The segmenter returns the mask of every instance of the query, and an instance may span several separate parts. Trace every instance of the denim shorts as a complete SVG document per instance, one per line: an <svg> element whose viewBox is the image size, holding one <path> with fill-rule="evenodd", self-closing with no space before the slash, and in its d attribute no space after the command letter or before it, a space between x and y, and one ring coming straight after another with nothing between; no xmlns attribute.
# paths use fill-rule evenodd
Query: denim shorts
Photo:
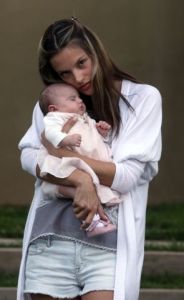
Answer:
<svg viewBox="0 0 184 300"><path fill-rule="evenodd" d="M29 293L49 295L54 298L75 298L76 296L80 296L92 291L113 291L114 289L115 274L116 256L116 252L106 250L86 245L78 242L67 240L59 240L53 239L48 243L48 239L37 239L29 245L25 275L26 278L25 283L24 293Z"/></svg>

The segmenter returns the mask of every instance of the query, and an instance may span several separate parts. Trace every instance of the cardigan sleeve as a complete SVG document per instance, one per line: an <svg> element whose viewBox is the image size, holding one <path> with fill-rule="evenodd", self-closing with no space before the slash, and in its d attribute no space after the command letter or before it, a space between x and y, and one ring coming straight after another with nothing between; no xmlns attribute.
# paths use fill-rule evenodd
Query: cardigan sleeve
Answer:
<svg viewBox="0 0 184 300"><path fill-rule="evenodd" d="M133 102L134 106L134 112L130 113L127 122L123 125L119 136L112 147L114 148L113 155L116 167L116 171L113 182L111 187L121 193L127 193L134 189L136 185L140 185L150 181L158 173L158 163L161 153L161 122L162 118L161 103L161 97L159 91L155 88L150 86L146 86L146 89L141 93L134 96L135 101Z"/></svg>
<svg viewBox="0 0 184 300"><path fill-rule="evenodd" d="M41 111L38 103L37 103L33 111L32 119L32 123L30 127L23 137L20 141L18 147L21 151L21 164L23 169L32 175L36 177L36 176L37 154L40 147L41 143L40 139L42 131L44 130L43 121L43 115Z"/></svg>

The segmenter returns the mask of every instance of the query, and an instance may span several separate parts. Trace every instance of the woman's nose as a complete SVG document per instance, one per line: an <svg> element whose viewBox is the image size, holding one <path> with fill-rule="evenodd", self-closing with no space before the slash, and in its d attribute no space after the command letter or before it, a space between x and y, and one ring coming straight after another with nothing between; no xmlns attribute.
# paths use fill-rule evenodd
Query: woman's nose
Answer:
<svg viewBox="0 0 184 300"><path fill-rule="evenodd" d="M81 71L79 70L74 70L73 75L76 82L77 83L82 83L83 81L83 76Z"/></svg>

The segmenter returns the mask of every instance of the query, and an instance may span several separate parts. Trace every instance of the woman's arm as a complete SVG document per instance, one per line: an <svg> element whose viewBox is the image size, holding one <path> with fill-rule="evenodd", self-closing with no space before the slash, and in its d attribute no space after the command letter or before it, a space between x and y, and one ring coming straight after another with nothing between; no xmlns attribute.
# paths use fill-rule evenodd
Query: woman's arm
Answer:
<svg viewBox="0 0 184 300"><path fill-rule="evenodd" d="M113 162L109 162L101 161L89 158L78 153L63 147L58 149L54 148L43 136L43 143L44 145L47 149L49 153L50 154L57 157L76 157L81 159L85 162L91 167L98 177L100 181L101 184L111 187L112 183L115 175L116 167L114 163Z"/></svg>
<svg viewBox="0 0 184 300"><path fill-rule="evenodd" d="M144 171L146 163L135 160L126 160L120 163L108 162L92 159L77 153L64 148L57 149L52 147L52 146L49 142L45 140L44 143L50 154L59 157L77 157L81 159L87 163L93 170L99 178L101 184L111 187L115 190L119 191L121 193L126 193L132 190L136 186L140 179L140 178Z"/></svg>
<svg viewBox="0 0 184 300"><path fill-rule="evenodd" d="M40 177L40 170L37 164L36 170L37 176L41 179L57 185L62 185L75 187L75 195L73 200L73 204L74 212L77 218L83 221L82 228L87 228L91 223L95 214L98 212L101 218L105 221L107 221L107 218L102 208L97 195L95 187L93 183L90 175L81 170L77 169L66 178L57 178L49 174L43 177Z"/></svg>

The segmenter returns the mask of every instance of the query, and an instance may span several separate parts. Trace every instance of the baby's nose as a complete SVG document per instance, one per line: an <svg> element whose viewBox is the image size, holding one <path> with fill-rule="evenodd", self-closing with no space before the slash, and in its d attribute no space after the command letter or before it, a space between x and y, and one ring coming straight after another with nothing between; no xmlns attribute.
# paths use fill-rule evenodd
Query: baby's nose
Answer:
<svg viewBox="0 0 184 300"><path fill-rule="evenodd" d="M78 97L77 99L78 103L82 103L83 102L81 98Z"/></svg>

